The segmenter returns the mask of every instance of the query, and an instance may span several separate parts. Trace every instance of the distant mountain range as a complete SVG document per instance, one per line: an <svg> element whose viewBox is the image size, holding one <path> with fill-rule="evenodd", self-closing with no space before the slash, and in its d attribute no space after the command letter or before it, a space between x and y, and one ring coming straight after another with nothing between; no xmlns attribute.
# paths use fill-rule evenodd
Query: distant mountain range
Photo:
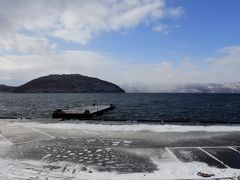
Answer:
<svg viewBox="0 0 240 180"><path fill-rule="evenodd" d="M173 92L182 93L240 93L240 82L237 82L233 83L225 83L221 84L217 83L201 84L189 84L181 86L177 86L176 89L173 89Z"/></svg>
<svg viewBox="0 0 240 180"><path fill-rule="evenodd" d="M69 75L51 75L38 78L18 87L7 86L5 85L0 85L0 92L25 93L124 93L125 91L118 86L112 83L98 79L98 78L89 77L77 74L71 74ZM167 90L157 91L164 93L164 92L169 93L240 93L240 82L236 82L234 83L224 83L222 84L218 83L198 84L194 84L176 85L172 86ZM129 92L148 92L146 87L142 86L138 88L134 87L125 86L124 88Z"/></svg>
<svg viewBox="0 0 240 180"><path fill-rule="evenodd" d="M125 91L118 86L112 83L95 78L84 76L77 74L72 74L68 75L51 75L38 78L18 87L9 87L11 86L0 85L0 92L24 93L124 93Z"/></svg>
<svg viewBox="0 0 240 180"><path fill-rule="evenodd" d="M179 85L169 84L167 85L165 84L161 86L160 85L156 85L151 87L149 87L143 84L131 85L126 85L122 87L128 92L134 92L139 93L144 92L163 93L240 93L240 82L236 82L234 83L221 83L223 84L217 83L210 83L202 84L198 83L192 84L177 84Z"/></svg>

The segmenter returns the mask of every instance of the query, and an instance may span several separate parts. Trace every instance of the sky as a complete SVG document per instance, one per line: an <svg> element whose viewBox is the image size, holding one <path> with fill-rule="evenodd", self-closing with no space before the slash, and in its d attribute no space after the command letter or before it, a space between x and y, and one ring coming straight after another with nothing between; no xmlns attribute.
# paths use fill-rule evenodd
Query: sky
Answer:
<svg viewBox="0 0 240 180"><path fill-rule="evenodd" d="M240 0L203 0L199 1L189 0L0 0L0 84L19 85L38 77L50 74L79 74L96 77L115 83L127 90L139 89L143 87L145 92L157 92L176 84L199 83L220 83L240 81L240 25L239 21L240 15Z"/></svg>

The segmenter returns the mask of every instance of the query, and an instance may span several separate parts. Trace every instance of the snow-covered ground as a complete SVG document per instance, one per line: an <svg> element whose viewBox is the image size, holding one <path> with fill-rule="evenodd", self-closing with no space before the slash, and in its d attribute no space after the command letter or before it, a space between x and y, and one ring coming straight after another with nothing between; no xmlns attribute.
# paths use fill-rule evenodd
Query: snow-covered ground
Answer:
<svg viewBox="0 0 240 180"><path fill-rule="evenodd" d="M135 180L145 179L149 180L168 179L207 179L197 175L199 172L211 174L215 175L211 178L228 178L237 179L240 174L239 170L233 169L221 169L210 167L205 164L197 162L188 163L174 162L155 162L158 166L158 170L154 172L150 173L141 173L121 174L117 172L101 172L94 169L94 167L89 167L84 169L82 165L65 162L55 163L50 164L46 162L40 161L21 161L17 160L1 159L0 162L0 179L5 180L33 179L53 180L66 179L97 180L95 179L102 180L110 179L116 180L120 180L124 179Z"/></svg>
<svg viewBox="0 0 240 180"><path fill-rule="evenodd" d="M33 122L33 123L29 122L24 124L27 125L31 127L42 128L63 129L70 130L68 129L83 130L104 131L121 131L126 132L141 131L163 132L185 132L194 131L215 132L225 132L240 131L240 126L238 125L212 125L208 126L194 125L169 125L147 124L126 124L128 125L121 124L115 125L84 123L77 123L79 124L71 123L49 123L45 124L37 123ZM14 123L13 125L16 124L20 124L18 123Z"/></svg>
<svg viewBox="0 0 240 180"><path fill-rule="evenodd" d="M144 179L150 180L161 179L205 179L202 175L211 175L211 178L226 178L237 179L240 175L240 161L238 162L240 155L240 126L196 126L133 124L123 125L109 125L105 124L81 123L76 124L70 123L53 123L45 124L34 122L20 122L0 121L0 180L37 179L79 179L84 180L127 179L135 180ZM224 160L232 157L232 163ZM225 157L222 160L221 155Z"/></svg>

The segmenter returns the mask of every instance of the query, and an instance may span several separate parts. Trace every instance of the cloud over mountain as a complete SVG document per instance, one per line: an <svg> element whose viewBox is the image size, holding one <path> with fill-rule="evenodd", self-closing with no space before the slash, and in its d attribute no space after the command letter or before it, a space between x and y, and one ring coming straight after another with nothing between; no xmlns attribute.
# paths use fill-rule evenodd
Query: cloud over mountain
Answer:
<svg viewBox="0 0 240 180"><path fill-rule="evenodd" d="M200 24L208 21L202 21L201 15L197 15L191 11L192 15L187 13L184 8L177 3L171 3L165 0L0 0L0 80L0 84L18 85L37 77L49 74L70 74L74 73L97 77L113 82L130 89L140 89L147 92L156 92L162 89L173 88L171 84L222 82L230 82L239 81L240 57L240 47L236 44L229 47L229 43L217 44L221 41L224 41L226 36L233 33L223 33L224 29L219 28L215 35L210 31L200 29L213 27L216 20L208 24ZM188 14L183 24L166 20L182 17ZM111 33L111 37L99 39L100 43L92 43L94 39L103 35ZM168 51L177 52L175 57L167 54ZM171 34L172 27L180 31ZM218 49L218 54L208 55ZM195 3L191 8L197 11ZM208 14L212 15L215 13L209 10ZM216 35L215 40L210 39ZM221 25L225 22L222 18ZM208 46L212 48L208 52ZM209 31L211 35L206 36ZM191 15L196 18L191 19ZM207 43L202 40L207 39Z"/></svg>
<svg viewBox="0 0 240 180"><path fill-rule="evenodd" d="M12 85L23 83L34 78L48 74L79 73L90 76L93 76L108 80L128 89L139 89L146 92L156 92L173 88L175 84L196 83L204 83L217 82L221 83L238 81L240 65L240 48L238 47L227 47L221 50L218 56L206 59L207 66L202 66L190 61L184 60L177 66L171 62L158 60L159 62L148 64L150 63L123 63L116 58L107 54L88 51L64 51L59 53L53 52L47 54L27 55L7 55L3 57L0 57L0 69L1 75L0 80L3 84L10 83Z"/></svg>

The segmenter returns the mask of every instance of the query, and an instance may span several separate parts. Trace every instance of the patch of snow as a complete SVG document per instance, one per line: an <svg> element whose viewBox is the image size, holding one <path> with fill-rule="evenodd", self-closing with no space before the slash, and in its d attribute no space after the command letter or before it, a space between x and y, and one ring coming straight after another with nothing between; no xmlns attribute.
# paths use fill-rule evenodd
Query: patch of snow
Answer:
<svg viewBox="0 0 240 180"><path fill-rule="evenodd" d="M119 142L113 142L112 144L113 146L117 146L121 143Z"/></svg>
<svg viewBox="0 0 240 180"><path fill-rule="evenodd" d="M48 154L41 159L45 159L51 156L51 154Z"/></svg>
<svg viewBox="0 0 240 180"><path fill-rule="evenodd" d="M187 125L168 125L146 124L142 124L120 125L115 125L97 124L93 124L81 123L77 124L63 123L52 123L44 124L33 122L28 122L27 125L36 128L58 129L84 130L93 131L104 131L102 132L111 131L131 132L142 131L163 132L185 132L194 131L215 132L227 132L240 131L240 126L238 125L215 125L211 126L191 125L193 126Z"/></svg>
<svg viewBox="0 0 240 180"><path fill-rule="evenodd" d="M81 179L96 180L94 179L103 180L107 179L112 180L112 179L116 180L129 179L133 180L148 179L154 180L163 179L204 179L203 177L197 176L198 172L214 174L214 178L222 178L233 177L237 178L240 174L239 170L230 168L224 169L219 169L214 167L210 167L203 163L193 162L189 163L161 162L155 159L154 163L158 166L158 170L152 173L134 173L122 174L114 172L101 172L94 169L90 167L87 168L88 171L82 171L80 167L82 165L72 164L62 162L58 164L51 164L46 162L36 161L26 161L4 159L0 159L0 179L3 178L6 180L10 180L15 179L15 180L22 179L44 179L46 178L54 180L59 179ZM60 167L52 170L45 168L50 166ZM91 171L93 173L88 173Z"/></svg>
<svg viewBox="0 0 240 180"><path fill-rule="evenodd" d="M0 142L0 146L9 146L11 145L7 142Z"/></svg>
<svg viewBox="0 0 240 180"><path fill-rule="evenodd" d="M104 150L100 149L97 149L96 152L102 152Z"/></svg>

